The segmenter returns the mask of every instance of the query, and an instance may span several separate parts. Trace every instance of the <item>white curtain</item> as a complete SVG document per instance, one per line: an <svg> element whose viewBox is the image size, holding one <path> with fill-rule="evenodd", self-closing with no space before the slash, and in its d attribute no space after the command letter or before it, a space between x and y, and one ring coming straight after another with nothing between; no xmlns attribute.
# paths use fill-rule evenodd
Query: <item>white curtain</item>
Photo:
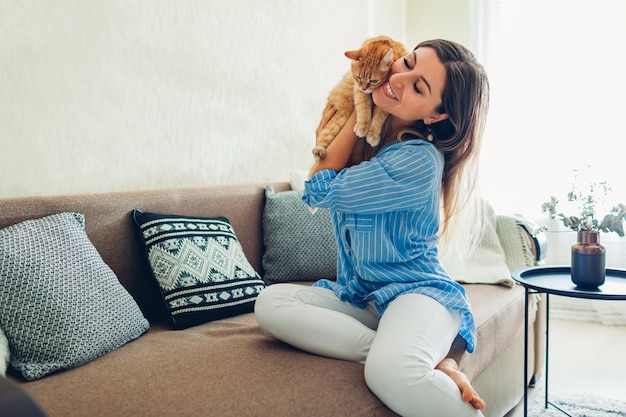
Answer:
<svg viewBox="0 0 626 417"><path fill-rule="evenodd" d="M548 222L545 214L541 213L541 204L554 195L565 201L570 186L572 170L589 163L600 178L608 181L613 187L613 193L608 196L609 204L626 203L626 177L623 167L626 133L623 126L626 117L626 83L624 43L626 39L626 2L622 0L475 0L478 19L477 50L488 71L492 89L490 113L483 151L481 173L483 191L498 209L520 213L540 224L549 226L549 262L555 264L569 264L569 250L576 236L553 222ZM552 303L556 313L568 318L599 321L609 324L626 324L626 302L597 302L557 299ZM626 239L613 235L602 236L609 252L606 266L626 268Z"/></svg>

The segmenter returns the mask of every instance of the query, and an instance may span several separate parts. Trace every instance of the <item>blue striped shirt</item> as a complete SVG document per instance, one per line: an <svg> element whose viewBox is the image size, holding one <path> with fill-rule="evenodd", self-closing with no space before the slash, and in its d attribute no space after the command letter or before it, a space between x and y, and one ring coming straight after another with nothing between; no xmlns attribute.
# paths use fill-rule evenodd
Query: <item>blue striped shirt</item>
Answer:
<svg viewBox="0 0 626 417"><path fill-rule="evenodd" d="M417 293L432 297L448 308L461 313L460 336L466 340L468 353L475 351L476 329L472 313L463 287L452 279L439 263L437 246L438 242L440 191L444 157L431 143L418 139L388 144L371 160L338 172L331 170L321 170L305 183L304 202L311 206L329 208L334 227L338 248L337 282L322 279L313 285L332 289L340 299L361 307L373 300L381 316L388 304L400 294Z"/></svg>

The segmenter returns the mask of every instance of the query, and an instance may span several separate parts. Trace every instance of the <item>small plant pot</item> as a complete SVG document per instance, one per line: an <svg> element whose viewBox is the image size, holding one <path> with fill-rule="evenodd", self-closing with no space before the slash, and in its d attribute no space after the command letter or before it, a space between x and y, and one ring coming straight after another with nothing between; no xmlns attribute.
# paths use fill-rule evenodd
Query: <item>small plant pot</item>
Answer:
<svg viewBox="0 0 626 417"><path fill-rule="evenodd" d="M605 256L605 247L599 243L599 232L578 231L578 242L573 245L571 251L571 280L578 288L582 289L593 290L604 284L606 275Z"/></svg>

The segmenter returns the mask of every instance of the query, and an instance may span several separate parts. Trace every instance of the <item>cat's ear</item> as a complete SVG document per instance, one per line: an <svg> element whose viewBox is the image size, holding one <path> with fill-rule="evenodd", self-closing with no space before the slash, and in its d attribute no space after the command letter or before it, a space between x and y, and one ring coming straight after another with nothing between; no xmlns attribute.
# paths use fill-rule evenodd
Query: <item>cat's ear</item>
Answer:
<svg viewBox="0 0 626 417"><path fill-rule="evenodd" d="M388 67L394 62L395 58L395 54L393 49L391 47L387 53L386 53L381 62L381 64L387 67Z"/></svg>
<svg viewBox="0 0 626 417"><path fill-rule="evenodd" d="M360 59L361 55L359 50L355 50L353 51L347 51L345 52L345 56L353 60L357 61Z"/></svg>

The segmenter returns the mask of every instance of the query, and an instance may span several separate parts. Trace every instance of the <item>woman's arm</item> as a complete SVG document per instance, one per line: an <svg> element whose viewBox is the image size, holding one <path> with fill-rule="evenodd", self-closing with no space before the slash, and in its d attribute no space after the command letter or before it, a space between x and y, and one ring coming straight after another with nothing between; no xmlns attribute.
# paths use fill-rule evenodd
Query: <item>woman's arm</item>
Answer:
<svg viewBox="0 0 626 417"><path fill-rule="evenodd" d="M392 211L413 210L430 202L434 195L438 195L438 188L441 182L441 172L443 165L443 157L433 145L423 141L412 140L389 145L370 160L340 171L329 169L319 172L305 184L307 204L316 207L333 207L338 210L351 213L374 214Z"/></svg>
<svg viewBox="0 0 626 417"><path fill-rule="evenodd" d="M351 155L359 139L354 132L354 128L356 123L356 114L354 111L348 120L330 144L326 150L326 154L325 158L320 160L314 164L310 172L309 177L324 169L329 169L339 171L345 167L348 163ZM317 130L318 132L334 115L335 111L329 111L323 118Z"/></svg>

